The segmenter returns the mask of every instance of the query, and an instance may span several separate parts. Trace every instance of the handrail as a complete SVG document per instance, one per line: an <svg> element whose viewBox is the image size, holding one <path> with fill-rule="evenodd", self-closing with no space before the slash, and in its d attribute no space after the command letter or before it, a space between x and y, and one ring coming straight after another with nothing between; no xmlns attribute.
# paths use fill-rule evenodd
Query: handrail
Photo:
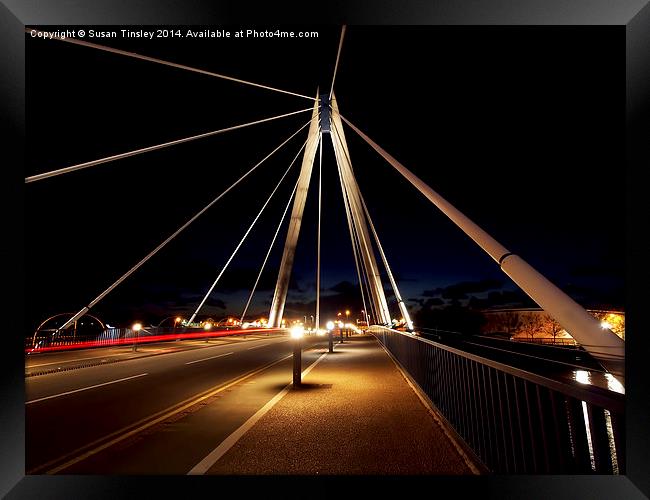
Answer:
<svg viewBox="0 0 650 500"><path fill-rule="evenodd" d="M385 330L429 344L444 350L523 379L597 406L610 409L615 412L625 412L625 395L616 392L592 386L579 386L556 380L502 363L457 349L428 339L381 326L372 325L370 329L371 333L373 328Z"/></svg>

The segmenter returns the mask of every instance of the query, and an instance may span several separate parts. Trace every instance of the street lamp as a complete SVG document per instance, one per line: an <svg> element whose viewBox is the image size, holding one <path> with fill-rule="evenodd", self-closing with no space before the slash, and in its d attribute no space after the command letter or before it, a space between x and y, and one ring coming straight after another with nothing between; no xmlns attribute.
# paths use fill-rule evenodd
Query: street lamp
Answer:
<svg viewBox="0 0 650 500"><path fill-rule="evenodd" d="M137 341L139 337L139 332L142 328L142 324L140 323L135 323L132 327L132 329L135 333L134 338L134 342L132 350L135 352L136 350L137 352Z"/></svg>
<svg viewBox="0 0 650 500"><path fill-rule="evenodd" d="M294 341L293 350L293 386L296 387L301 385L301 359L302 339L304 335L304 327L301 325L296 325L290 329L291 336Z"/></svg>
<svg viewBox="0 0 650 500"><path fill-rule="evenodd" d="M328 332L328 341L329 353L333 353L333 330L335 326L333 321L329 321L326 323L326 327Z"/></svg>
<svg viewBox="0 0 650 500"><path fill-rule="evenodd" d="M349 324L349 322L350 310L346 310L345 312L346 316L346 325L350 325ZM349 337L350 335L350 331L349 326L347 326L346 329L346 336Z"/></svg>

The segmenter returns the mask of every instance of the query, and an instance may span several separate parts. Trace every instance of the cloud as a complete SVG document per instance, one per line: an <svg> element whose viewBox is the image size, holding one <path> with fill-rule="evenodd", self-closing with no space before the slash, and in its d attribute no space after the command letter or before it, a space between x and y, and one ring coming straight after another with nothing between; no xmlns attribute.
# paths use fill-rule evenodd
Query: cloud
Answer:
<svg viewBox="0 0 650 500"><path fill-rule="evenodd" d="M484 309L492 307L502 307L506 306L511 307L536 307L537 305L531 298L522 291L518 289L512 290L495 291L489 292L486 298L480 298L475 296L471 296L468 302L469 307L476 309Z"/></svg>
<svg viewBox="0 0 650 500"><path fill-rule="evenodd" d="M431 290L425 290L421 293L423 297L436 297L440 296L443 298L453 300L458 300L467 299L469 293L482 293L490 290L502 288L503 284L502 280L490 279L485 279L477 281L467 281L461 282L442 288L438 288Z"/></svg>
<svg viewBox="0 0 650 500"><path fill-rule="evenodd" d="M358 283L354 284L348 281L341 281L327 290L332 291L341 294L348 294L358 292L359 288Z"/></svg>

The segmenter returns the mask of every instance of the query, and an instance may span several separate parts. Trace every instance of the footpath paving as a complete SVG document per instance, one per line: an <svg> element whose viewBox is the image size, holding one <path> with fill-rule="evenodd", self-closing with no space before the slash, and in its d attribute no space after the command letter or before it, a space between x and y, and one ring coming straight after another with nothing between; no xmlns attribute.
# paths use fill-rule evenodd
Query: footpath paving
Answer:
<svg viewBox="0 0 650 500"><path fill-rule="evenodd" d="M366 334L345 339L344 344L337 344L334 353L326 355L303 379L302 387L292 389L263 416L219 459L207 470L207 474L228 475L435 475L452 475L475 474L478 470L419 398L390 357L373 336Z"/></svg>

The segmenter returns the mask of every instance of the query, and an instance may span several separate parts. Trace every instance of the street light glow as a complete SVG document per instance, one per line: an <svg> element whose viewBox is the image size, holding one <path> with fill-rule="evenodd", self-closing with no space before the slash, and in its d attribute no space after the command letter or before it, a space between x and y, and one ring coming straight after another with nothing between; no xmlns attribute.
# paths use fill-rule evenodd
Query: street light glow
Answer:
<svg viewBox="0 0 650 500"><path fill-rule="evenodd" d="M132 326L132 330L138 332L136 331L140 331L142 328L142 324L140 323L136 323Z"/></svg>
<svg viewBox="0 0 650 500"><path fill-rule="evenodd" d="M335 326L333 321L328 321L326 324L327 331L328 330L333 330Z"/></svg>
<svg viewBox="0 0 650 500"><path fill-rule="evenodd" d="M209 322L206 322L204 325L204 329L206 330L210 330L212 326L213 325Z"/></svg>
<svg viewBox="0 0 650 500"><path fill-rule="evenodd" d="M304 336L304 328L302 325L293 326L290 330L291 337L296 339L301 338Z"/></svg>

